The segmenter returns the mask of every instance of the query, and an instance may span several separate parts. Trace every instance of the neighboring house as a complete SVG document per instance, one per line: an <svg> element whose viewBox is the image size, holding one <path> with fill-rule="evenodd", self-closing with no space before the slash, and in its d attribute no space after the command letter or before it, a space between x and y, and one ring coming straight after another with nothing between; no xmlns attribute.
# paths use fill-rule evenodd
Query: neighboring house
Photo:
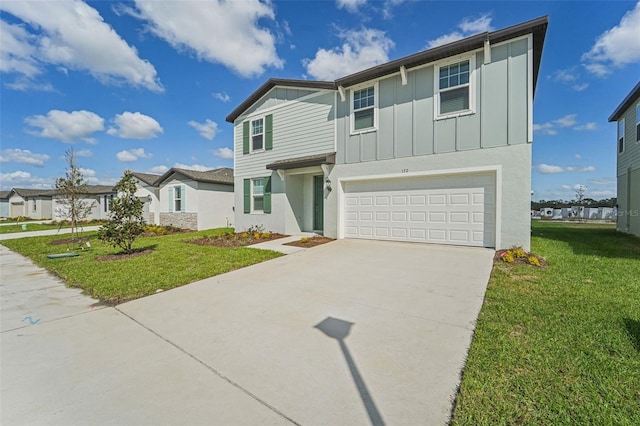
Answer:
<svg viewBox="0 0 640 426"><path fill-rule="evenodd" d="M234 187L233 168L222 168L206 171L196 171L177 168L172 168L157 179L156 183L160 200L159 215L159 225L170 225L185 229L199 230L231 226L234 219Z"/></svg>
<svg viewBox="0 0 640 426"><path fill-rule="evenodd" d="M0 191L0 217L2 218L6 218L10 216L9 202L9 198L11 191Z"/></svg>
<svg viewBox="0 0 640 426"><path fill-rule="evenodd" d="M109 216L110 207L109 203L117 196L113 186L101 185L87 185L85 192L80 200L93 207L88 216L82 220L88 221L93 220L106 220ZM57 221L68 220L67 209L61 201L64 197L54 191L53 200L53 219Z"/></svg>
<svg viewBox="0 0 640 426"><path fill-rule="evenodd" d="M52 219L52 197L55 192L54 190L14 188L10 191L9 198L9 217L15 218L18 217L27 217L33 219Z"/></svg>
<svg viewBox="0 0 640 426"><path fill-rule="evenodd" d="M617 122L617 140L616 144L617 158L617 198L618 202L617 221L617 230L640 236L640 83L639 81L609 118L609 122Z"/></svg>
<svg viewBox="0 0 640 426"><path fill-rule="evenodd" d="M149 224L160 225L160 212L159 189L157 182L161 175L136 172L132 172L132 174L138 181L135 195L144 201L143 214L146 222Z"/></svg>
<svg viewBox="0 0 640 426"><path fill-rule="evenodd" d="M384 64L330 82L270 79L225 118L234 125L236 198L235 227L242 230L257 224L270 231L291 234L315 230L333 238L362 238L505 248L516 244L530 249L531 144L533 140L532 105L547 26L546 16L505 29L477 35Z"/></svg>

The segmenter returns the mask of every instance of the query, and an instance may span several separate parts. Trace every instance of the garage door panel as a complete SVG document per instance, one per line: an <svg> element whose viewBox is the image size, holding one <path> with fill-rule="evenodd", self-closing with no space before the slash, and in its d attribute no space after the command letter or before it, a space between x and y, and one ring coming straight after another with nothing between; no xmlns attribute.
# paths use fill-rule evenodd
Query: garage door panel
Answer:
<svg viewBox="0 0 640 426"><path fill-rule="evenodd" d="M345 188L344 219L345 237L364 238L480 246L495 246L495 176L489 174L475 175L436 177L423 177L409 180L405 179L388 180L364 184L348 182Z"/></svg>

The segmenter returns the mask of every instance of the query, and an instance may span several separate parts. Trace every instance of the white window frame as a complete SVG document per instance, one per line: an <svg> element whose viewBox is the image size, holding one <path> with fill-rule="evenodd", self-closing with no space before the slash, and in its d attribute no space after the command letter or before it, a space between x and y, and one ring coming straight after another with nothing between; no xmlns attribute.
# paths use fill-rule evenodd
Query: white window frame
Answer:
<svg viewBox="0 0 640 426"><path fill-rule="evenodd" d="M620 118L622 119L618 120L617 127L617 133L616 146L617 152L618 154L622 154L624 153L626 149L625 132L626 128L625 127L625 118ZM622 150L619 148L622 147ZM622 131L621 133L621 129L622 127ZM622 139L622 144L621 142Z"/></svg>
<svg viewBox="0 0 640 426"><path fill-rule="evenodd" d="M175 185L173 188L173 211L176 212L183 212L184 210L184 206L183 202L184 198L182 191L182 185ZM177 206L177 202L181 203L180 204L180 209L176 208ZM181 195L178 198L177 195Z"/></svg>
<svg viewBox="0 0 640 426"><path fill-rule="evenodd" d="M259 117L251 118L249 121L249 134L250 132L249 139L249 152L252 153L265 152L265 130L266 120L264 115ZM253 137L258 135L253 135L253 123L257 121L262 121L262 131L260 134L262 137L262 148L258 149L254 149L253 144Z"/></svg>
<svg viewBox="0 0 640 426"><path fill-rule="evenodd" d="M434 64L434 119L437 120L473 114L476 112L476 88L475 90L476 71L475 67L476 57L475 52L470 55L462 55L454 57L438 62ZM469 61L469 82L465 84L456 86L452 88L439 89L440 72L440 68L462 62ZM440 93L461 88L466 86L469 90L469 109L443 114L440 113Z"/></svg>
<svg viewBox="0 0 640 426"><path fill-rule="evenodd" d="M350 88L350 134L353 135L377 131L378 124L379 86L378 81L357 85ZM354 95L356 91L365 89L373 87L374 91L374 105L371 107L363 108L356 110L354 108ZM361 110L367 109L369 108L373 108L373 126L362 129L355 129L355 112Z"/></svg>
<svg viewBox="0 0 640 426"><path fill-rule="evenodd" d="M251 195L251 213L264 213L264 190L266 182L266 178L262 177L257 178L251 178L251 185L250 189ZM257 210L255 207L255 198L261 196L263 201L263 209ZM262 181L262 194L255 194L255 181Z"/></svg>

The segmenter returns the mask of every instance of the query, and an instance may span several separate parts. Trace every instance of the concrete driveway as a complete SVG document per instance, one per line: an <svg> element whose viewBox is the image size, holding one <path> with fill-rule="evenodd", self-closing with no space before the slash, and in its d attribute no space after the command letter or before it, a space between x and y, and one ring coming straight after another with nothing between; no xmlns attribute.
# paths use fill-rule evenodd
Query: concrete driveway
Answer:
<svg viewBox="0 0 640 426"><path fill-rule="evenodd" d="M50 424L301 424L305 425L446 424L489 276L493 251L485 249L352 240L341 240L111 308L92 309L14 329L4 328L1 336L2 356L1 424L45 423ZM2 290L11 285L2 274Z"/></svg>

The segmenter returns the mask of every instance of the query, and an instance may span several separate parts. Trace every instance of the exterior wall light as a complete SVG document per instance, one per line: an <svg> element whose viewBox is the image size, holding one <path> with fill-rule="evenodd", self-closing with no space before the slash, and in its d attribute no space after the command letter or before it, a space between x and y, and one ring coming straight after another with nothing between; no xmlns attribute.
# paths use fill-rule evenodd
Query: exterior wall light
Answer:
<svg viewBox="0 0 640 426"><path fill-rule="evenodd" d="M325 181L325 187L327 191L331 192L332 190L331 182L329 178L328 177Z"/></svg>

